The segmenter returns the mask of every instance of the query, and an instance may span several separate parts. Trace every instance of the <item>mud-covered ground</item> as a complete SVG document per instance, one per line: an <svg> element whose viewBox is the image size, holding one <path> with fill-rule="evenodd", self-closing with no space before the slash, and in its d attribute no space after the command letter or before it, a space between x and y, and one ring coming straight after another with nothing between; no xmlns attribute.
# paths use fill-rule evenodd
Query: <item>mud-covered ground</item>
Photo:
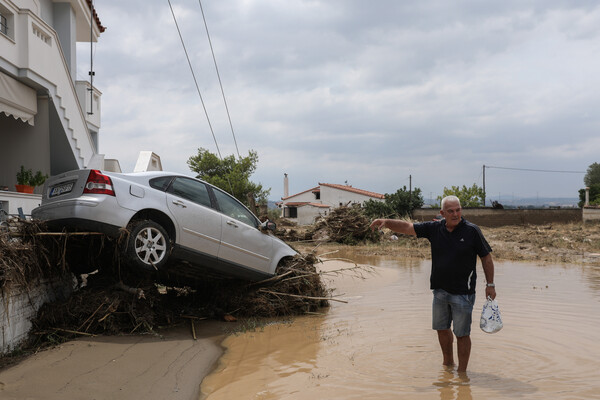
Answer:
<svg viewBox="0 0 600 400"><path fill-rule="evenodd" d="M559 262L581 264L591 264L600 262L600 224L549 224L538 226L509 226L494 228L481 227L483 233L493 250L494 260L530 261L554 263ZM354 246L362 254L387 255L422 258L430 258L429 242L425 239L418 239L411 236L397 235L397 240L391 240L392 232L383 231L383 240L379 243ZM334 250L344 246L339 244L310 241L293 244L296 248L307 250L318 246L320 253Z"/></svg>

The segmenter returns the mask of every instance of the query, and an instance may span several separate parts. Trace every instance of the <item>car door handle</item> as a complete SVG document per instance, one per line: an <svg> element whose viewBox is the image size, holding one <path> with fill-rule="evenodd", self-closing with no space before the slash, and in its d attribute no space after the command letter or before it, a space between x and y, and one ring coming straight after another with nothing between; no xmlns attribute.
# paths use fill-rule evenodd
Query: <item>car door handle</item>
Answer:
<svg viewBox="0 0 600 400"><path fill-rule="evenodd" d="M171 202L175 205L183 207L181 208L185 208L187 207L184 202L183 202L180 200L174 200Z"/></svg>
<svg viewBox="0 0 600 400"><path fill-rule="evenodd" d="M237 228L237 226L238 226L236 222L231 220L228 220L226 223L229 225Z"/></svg>

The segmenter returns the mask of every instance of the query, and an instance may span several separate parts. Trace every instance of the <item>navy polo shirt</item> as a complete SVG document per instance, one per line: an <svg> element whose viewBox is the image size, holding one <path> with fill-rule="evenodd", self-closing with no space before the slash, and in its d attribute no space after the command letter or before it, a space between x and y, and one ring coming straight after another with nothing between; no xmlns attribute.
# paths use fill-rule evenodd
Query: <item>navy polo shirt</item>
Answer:
<svg viewBox="0 0 600 400"><path fill-rule="evenodd" d="M413 224L417 237L428 239L431 244L432 266L430 284L430 289L442 289L453 294L475 294L477 256L483 257L489 254L492 250L478 226L469 222L462 217L459 223L451 233L446 228L446 221L433 221Z"/></svg>

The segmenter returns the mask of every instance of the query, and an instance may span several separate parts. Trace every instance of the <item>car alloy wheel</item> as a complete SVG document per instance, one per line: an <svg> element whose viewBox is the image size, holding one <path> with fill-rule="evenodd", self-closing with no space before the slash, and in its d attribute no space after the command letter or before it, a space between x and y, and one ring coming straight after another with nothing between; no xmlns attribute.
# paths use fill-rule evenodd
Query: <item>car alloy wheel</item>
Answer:
<svg viewBox="0 0 600 400"><path fill-rule="evenodd" d="M129 244L127 250L129 257L139 266L145 269L153 270L157 270L166 263L170 250L170 241L167 232L158 224L153 221L147 220L134 223L130 233Z"/></svg>

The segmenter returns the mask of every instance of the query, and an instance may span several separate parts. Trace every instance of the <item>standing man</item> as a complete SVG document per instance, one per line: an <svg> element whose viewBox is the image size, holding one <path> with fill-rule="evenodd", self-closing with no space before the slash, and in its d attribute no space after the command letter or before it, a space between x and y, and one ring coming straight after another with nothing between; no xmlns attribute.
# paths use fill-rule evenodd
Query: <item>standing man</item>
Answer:
<svg viewBox="0 0 600 400"><path fill-rule="evenodd" d="M481 258L486 281L486 295L494 299L496 295L494 281L494 266L491 254L491 249L478 226L469 222L462 218L460 200L455 196L447 196L442 200L440 213L445 220L419 223L414 224L406 221L393 219L376 219L370 224L371 229L387 228L395 232L427 238L431 244L432 266L430 280L430 287L433 291L432 320L432 328L437 331L443 357L443 366L454 366L453 347L453 336L451 326L457 341L458 372L466 371L470 355L471 347L470 333L473 307L475 300L476 273L477 255Z"/></svg>

